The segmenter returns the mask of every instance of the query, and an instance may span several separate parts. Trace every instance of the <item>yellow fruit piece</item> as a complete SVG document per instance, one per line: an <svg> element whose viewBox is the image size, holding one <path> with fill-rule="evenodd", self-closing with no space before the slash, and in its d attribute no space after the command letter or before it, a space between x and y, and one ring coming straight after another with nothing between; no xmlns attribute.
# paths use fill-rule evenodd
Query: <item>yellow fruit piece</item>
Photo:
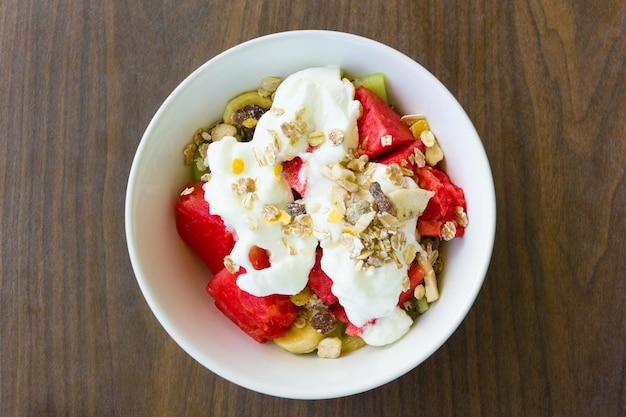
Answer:
<svg viewBox="0 0 626 417"><path fill-rule="evenodd" d="M290 296L290 301L297 306L301 307L305 305L309 300L312 295L312 292L308 286L298 293L298 294Z"/></svg>
<svg viewBox="0 0 626 417"><path fill-rule="evenodd" d="M239 158L235 158L232 162L231 167L232 172L236 175L240 174L244 171L245 165L243 160Z"/></svg>
<svg viewBox="0 0 626 417"><path fill-rule="evenodd" d="M341 231L342 234L346 233L353 236L356 236L357 234L355 230L351 228L345 227L343 227Z"/></svg>
<svg viewBox="0 0 626 417"><path fill-rule="evenodd" d="M343 218L343 215L336 210L332 210L329 214L327 220L327 221L331 223L336 223L334 224L341 222Z"/></svg>
<svg viewBox="0 0 626 417"><path fill-rule="evenodd" d="M420 138L422 132L423 132L430 129L428 122L425 120L418 120L410 126L410 129L412 133L414 138L416 139Z"/></svg>
<svg viewBox="0 0 626 417"><path fill-rule="evenodd" d="M283 171L283 166L282 164L278 164L274 166L273 172L275 177L278 178L280 178L279 177Z"/></svg>
<svg viewBox="0 0 626 417"><path fill-rule="evenodd" d="M248 118L242 122L242 125L247 128L252 128L256 126L258 122L258 120L253 118Z"/></svg>
<svg viewBox="0 0 626 417"><path fill-rule="evenodd" d="M280 223L283 225L285 225L289 224L291 220L291 216L284 210L280 210L278 215L277 217L267 222L270 224Z"/></svg>
<svg viewBox="0 0 626 417"><path fill-rule="evenodd" d="M273 339L273 342L285 350L292 353L300 354L313 352L317 347L319 343L325 336L316 330L309 324L310 313L306 312L303 316L297 318L296 320L284 336ZM302 327L298 327L297 322L303 319Z"/></svg>

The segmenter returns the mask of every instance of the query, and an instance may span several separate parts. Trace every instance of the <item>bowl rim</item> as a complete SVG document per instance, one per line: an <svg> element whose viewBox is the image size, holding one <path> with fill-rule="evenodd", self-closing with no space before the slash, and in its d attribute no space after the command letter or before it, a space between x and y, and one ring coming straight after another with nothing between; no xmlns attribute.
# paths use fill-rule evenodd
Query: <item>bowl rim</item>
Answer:
<svg viewBox="0 0 626 417"><path fill-rule="evenodd" d="M125 199L125 229L127 246L134 274L141 291L152 312L164 329L184 351L209 370L223 378L245 388L265 394L284 398L303 399L319 399L336 398L361 393L378 387L398 378L416 367L431 356L447 341L460 325L473 305L483 285L491 260L495 238L496 216L495 188L489 162L480 138L471 121L460 104L440 81L416 61L399 51L381 42L355 34L331 30L292 30L268 34L250 39L227 49L212 57L185 77L165 99L151 119L141 138L131 166ZM207 365L185 341L180 339L173 323L157 303L147 282L144 277L143 268L136 249L136 236L134 228L134 215L136 188L136 178L138 174L140 156L144 153L148 143L147 139L152 133L159 119L169 106L171 101L208 67L215 62L261 42L266 42L292 37L324 37L334 40L355 42L365 46L378 47L420 69L432 77L432 81L440 85L442 92L449 95L460 107L480 144L480 149L490 181L486 186L489 192L485 197L488 208L493 214L484 235L485 255L480 269L479 278L468 297L471 301L458 310L448 325L446 335L421 358L374 380L358 381L352 386L314 393L303 393L278 391L269 386L251 385L248 381L229 371L229 367L216 363Z"/></svg>

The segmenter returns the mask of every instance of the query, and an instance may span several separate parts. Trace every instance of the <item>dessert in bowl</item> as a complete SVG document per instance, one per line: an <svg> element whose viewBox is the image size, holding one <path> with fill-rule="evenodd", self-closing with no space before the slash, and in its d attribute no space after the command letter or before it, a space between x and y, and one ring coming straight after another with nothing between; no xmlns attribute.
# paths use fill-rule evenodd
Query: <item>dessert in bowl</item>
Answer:
<svg viewBox="0 0 626 417"><path fill-rule="evenodd" d="M464 318L479 292L490 260L495 230L495 198L489 164L479 138L471 122L459 104L438 80L413 60L383 44L350 34L324 31L295 31L270 35L245 42L215 57L196 70L175 89L154 116L141 141L131 170L127 194L126 223L129 252L138 283L152 311L168 333L192 357L213 372L241 386L266 394L290 398L315 399L345 396L375 388L404 374L425 360L448 339ZM198 128L221 119L228 101L243 92L255 90L266 76L288 79L291 75L316 68L354 77L383 73L389 103L401 114L424 114L445 156L441 164L451 179L463 190L469 221L462 237L446 241L444 257L445 268L438 280L439 298L398 337L385 340L371 336L371 344L332 360L312 354L298 355L285 351L272 342L260 343L241 330L218 309L205 290L212 274L204 263L188 246L178 233L175 206L191 177L190 169L182 161L182 152ZM260 286L248 283L247 290L263 296ZM291 295L299 289L297 285L289 290ZM311 262L310 253L301 262Z"/></svg>

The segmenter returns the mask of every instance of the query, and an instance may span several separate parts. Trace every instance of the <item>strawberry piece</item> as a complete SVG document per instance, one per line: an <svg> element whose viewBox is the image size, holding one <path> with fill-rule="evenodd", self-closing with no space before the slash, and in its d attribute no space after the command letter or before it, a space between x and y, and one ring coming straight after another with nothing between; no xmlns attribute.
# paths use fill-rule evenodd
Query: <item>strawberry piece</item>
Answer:
<svg viewBox="0 0 626 417"><path fill-rule="evenodd" d="M314 265L310 272L309 276L308 287L327 305L331 305L337 302L338 298L332 293L332 287L333 281L321 268L321 263L322 250L318 247L316 254L316 260Z"/></svg>
<svg viewBox="0 0 626 417"><path fill-rule="evenodd" d="M386 103L370 90L362 86L355 89L355 99L361 103L362 109L362 114L358 121L359 139L360 143L359 152L366 155L373 160L377 159L404 145L415 141L412 133L407 125L403 122L398 114Z"/></svg>
<svg viewBox="0 0 626 417"><path fill-rule="evenodd" d="M305 175L300 176L303 165L303 161L299 156L294 158L283 162L283 174L292 189L296 191L300 196L304 196L307 187Z"/></svg>
<svg viewBox="0 0 626 417"><path fill-rule="evenodd" d="M271 295L263 297L256 297L240 289L237 284L237 277L246 271L242 268L236 273L231 273L224 268L213 276L206 287L206 291L215 301L216 307L227 317L251 337L261 343L284 335L287 331L297 316L298 312L297 308L286 295Z"/></svg>
<svg viewBox="0 0 626 417"><path fill-rule="evenodd" d="M186 189L194 191L180 196L175 206L176 222L177 231L183 240L206 264L214 274L224 268L223 259L231 252L234 245L234 239L232 233L227 229L220 216L210 214L208 202L204 198L204 192L202 188L202 182L194 182L187 185Z"/></svg>
<svg viewBox="0 0 626 417"><path fill-rule="evenodd" d="M430 200L424 212L418 219L418 232L423 236L441 237L441 230L444 224L449 221L453 222L456 227L456 232L455 237L463 237L465 228L459 224L455 214L456 207L462 207L466 213L466 202L462 188L452 183L449 177L441 168L426 166L417 170L418 184L421 188L435 192L435 194Z"/></svg>
<svg viewBox="0 0 626 417"><path fill-rule="evenodd" d="M425 273L422 267L416 262L409 267L409 269L407 273L409 278L410 284L410 288L400 294L398 304L401 308L405 302L411 300L414 296L414 291L418 284L422 284Z"/></svg>

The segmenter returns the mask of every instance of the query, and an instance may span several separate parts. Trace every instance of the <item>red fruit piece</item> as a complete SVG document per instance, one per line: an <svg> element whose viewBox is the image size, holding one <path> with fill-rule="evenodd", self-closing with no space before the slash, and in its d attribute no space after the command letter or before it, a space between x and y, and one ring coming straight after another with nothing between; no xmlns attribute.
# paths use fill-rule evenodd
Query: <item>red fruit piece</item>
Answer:
<svg viewBox="0 0 626 417"><path fill-rule="evenodd" d="M456 232L455 237L462 237L464 234L465 227L459 224L459 220L456 214L456 207L462 207L465 213L467 210L463 189L452 183L449 177L441 168L426 166L417 170L418 184L421 188L436 192L430 200L424 212L418 219L418 232L423 236L431 236L442 237L442 226L449 221L453 222L456 228Z"/></svg>
<svg viewBox="0 0 626 417"><path fill-rule="evenodd" d="M338 301L338 299L332 292L332 287L333 281L322 269L320 264L322 252L321 248L318 248L316 254L316 261L310 272L309 277L308 286L325 304L330 306Z"/></svg>
<svg viewBox="0 0 626 417"><path fill-rule="evenodd" d="M366 155L372 160L379 158L404 145L415 141L415 140L408 126L403 122L398 114L386 103L377 96L370 90L362 86L355 89L355 99L361 103L362 109L362 114L357 123L358 124L360 147L359 152Z"/></svg>
<svg viewBox="0 0 626 417"><path fill-rule="evenodd" d="M204 192L202 188L202 182L195 182L187 185L186 190L192 192L183 192L175 206L176 222L177 231L183 240L207 265L213 274L224 268L223 258L231 253L234 244L233 234L227 229L220 216L210 214L208 202L204 198Z"/></svg>
<svg viewBox="0 0 626 417"><path fill-rule="evenodd" d="M253 245L250 249L248 255L251 264L255 270L260 270L265 269L271 266L269 255L268 251L260 247Z"/></svg>
<svg viewBox="0 0 626 417"><path fill-rule="evenodd" d="M410 288L400 294L398 305L402 307L405 302L408 301L414 297L414 291L418 284L422 284L425 273L422 267L417 263L413 263L408 270L407 274L409 278L410 284Z"/></svg>
<svg viewBox="0 0 626 417"><path fill-rule="evenodd" d="M396 164L401 167L415 172L417 168L416 161L416 150L419 150L422 154L422 159L425 147L421 140L414 140L413 142L409 143L387 155L383 156L378 162L387 165Z"/></svg>
<svg viewBox="0 0 626 417"><path fill-rule="evenodd" d="M303 161L300 157L296 157L291 160L285 161L283 163L283 174L292 189L296 191L300 196L304 196L305 191L307 186L305 177L300 175L302 170L303 165Z"/></svg>
<svg viewBox="0 0 626 417"><path fill-rule="evenodd" d="M228 272L225 268L212 277L206 287L206 291L215 301L216 307L227 317L246 333L257 341L262 342L283 336L287 331L297 316L298 312L297 308L286 295L273 295L262 297L256 297L240 289L237 285L237 277L245 271L242 267L236 274Z"/></svg>
<svg viewBox="0 0 626 417"><path fill-rule="evenodd" d="M338 303L334 303L330 308L331 314L332 312L336 319L346 324L347 326L345 332L348 335L352 337L360 337L363 331L363 328L358 327L351 323L347 316L344 308ZM370 321L373 323L375 320Z"/></svg>

